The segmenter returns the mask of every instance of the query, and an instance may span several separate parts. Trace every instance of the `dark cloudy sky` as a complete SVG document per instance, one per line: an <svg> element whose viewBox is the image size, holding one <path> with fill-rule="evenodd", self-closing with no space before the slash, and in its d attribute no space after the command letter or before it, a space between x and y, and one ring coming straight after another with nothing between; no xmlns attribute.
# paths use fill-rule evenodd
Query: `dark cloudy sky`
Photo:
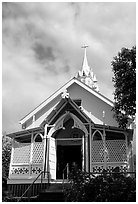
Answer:
<svg viewBox="0 0 138 204"><path fill-rule="evenodd" d="M18 121L60 87L76 74L81 67L83 56L83 51L81 47L84 43L88 44L87 55L89 64L92 68L97 77L99 84L100 92L110 99L113 99L113 91L111 62L115 56L122 47L126 47L131 48L136 42L136 3L129 3L92 3L94 2L86 3L71 3L67 2L57 3L44 3L3 3L2 10L2 30L3 34L2 39L2 59L3 63L2 80L2 111L3 123L2 130L8 132L18 131L20 127Z"/></svg>

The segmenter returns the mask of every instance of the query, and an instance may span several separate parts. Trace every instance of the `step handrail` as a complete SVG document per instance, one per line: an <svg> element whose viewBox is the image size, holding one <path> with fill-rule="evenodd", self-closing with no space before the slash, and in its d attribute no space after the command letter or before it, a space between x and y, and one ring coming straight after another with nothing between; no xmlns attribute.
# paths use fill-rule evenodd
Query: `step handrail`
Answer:
<svg viewBox="0 0 138 204"><path fill-rule="evenodd" d="M64 183L65 177L64 179L65 170L67 170L67 179L68 181L69 169L69 164L68 162L62 172L63 176L63 180L62 185L63 183L63 190L64 188Z"/></svg>
<svg viewBox="0 0 138 204"><path fill-rule="evenodd" d="M62 172L64 173L62 173L63 177L63 181L64 179L64 174L66 169L67 171L67 178L68 180L69 168L69 163L68 162Z"/></svg>
<svg viewBox="0 0 138 204"><path fill-rule="evenodd" d="M41 175L41 187L42 189L42 184L43 178L42 173L43 175L44 171L41 171L39 174L29 186L18 200L17 202L20 202L23 197L30 189L38 179ZM48 176L48 186L49 184L49 175ZM45 172L48 173L49 174L49 172Z"/></svg>

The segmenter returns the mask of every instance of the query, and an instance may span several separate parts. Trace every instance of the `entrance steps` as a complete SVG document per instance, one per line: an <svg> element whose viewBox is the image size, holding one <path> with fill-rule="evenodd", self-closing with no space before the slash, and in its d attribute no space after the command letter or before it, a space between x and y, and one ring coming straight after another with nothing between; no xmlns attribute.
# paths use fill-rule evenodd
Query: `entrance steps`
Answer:
<svg viewBox="0 0 138 204"><path fill-rule="evenodd" d="M70 184L66 182L65 181L63 185L63 180L59 181L61 180L57 180L52 182L51 181L49 188L45 190L44 190L41 192L40 193L37 199L37 202L64 202L65 198L64 200L64 190L63 192L64 188L70 187L69 186Z"/></svg>

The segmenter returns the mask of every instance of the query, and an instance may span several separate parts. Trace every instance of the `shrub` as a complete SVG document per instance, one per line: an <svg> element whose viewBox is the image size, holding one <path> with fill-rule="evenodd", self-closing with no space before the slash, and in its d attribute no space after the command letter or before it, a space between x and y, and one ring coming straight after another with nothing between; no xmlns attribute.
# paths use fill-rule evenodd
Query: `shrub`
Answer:
<svg viewBox="0 0 138 204"><path fill-rule="evenodd" d="M104 174L104 173L99 176L95 176L93 175L77 169L73 169L69 176L69 179L70 187L65 190L65 198L67 202L135 202L136 200L136 183L134 178L123 176L125 175L119 174Z"/></svg>
<svg viewBox="0 0 138 204"><path fill-rule="evenodd" d="M8 178L9 170L10 161L11 151L12 146L11 141L11 139L9 137L5 136L3 136L2 139L2 177L6 179Z"/></svg>

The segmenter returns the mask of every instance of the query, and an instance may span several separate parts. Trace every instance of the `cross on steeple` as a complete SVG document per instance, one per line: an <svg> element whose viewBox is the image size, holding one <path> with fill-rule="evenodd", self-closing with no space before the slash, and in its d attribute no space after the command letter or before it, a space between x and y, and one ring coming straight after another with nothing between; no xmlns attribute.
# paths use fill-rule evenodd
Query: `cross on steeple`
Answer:
<svg viewBox="0 0 138 204"><path fill-rule="evenodd" d="M85 44L80 48L83 48L85 49L89 46Z"/></svg>

